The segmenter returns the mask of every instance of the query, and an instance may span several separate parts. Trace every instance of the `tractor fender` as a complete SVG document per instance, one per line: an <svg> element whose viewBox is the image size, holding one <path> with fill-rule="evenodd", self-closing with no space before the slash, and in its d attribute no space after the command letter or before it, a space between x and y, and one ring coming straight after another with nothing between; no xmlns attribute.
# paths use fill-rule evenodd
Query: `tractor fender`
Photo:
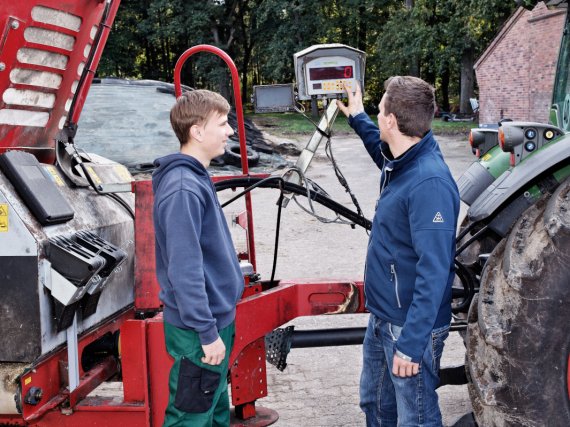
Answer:
<svg viewBox="0 0 570 427"><path fill-rule="evenodd" d="M482 192L472 204L469 210L468 214L471 221L475 222L483 220L491 216L498 210L513 196L520 191L546 171L554 169L558 164L561 167L570 164L570 134L567 134L559 140L550 144L547 148L538 151L515 167L506 171L500 176L487 188Z"/></svg>

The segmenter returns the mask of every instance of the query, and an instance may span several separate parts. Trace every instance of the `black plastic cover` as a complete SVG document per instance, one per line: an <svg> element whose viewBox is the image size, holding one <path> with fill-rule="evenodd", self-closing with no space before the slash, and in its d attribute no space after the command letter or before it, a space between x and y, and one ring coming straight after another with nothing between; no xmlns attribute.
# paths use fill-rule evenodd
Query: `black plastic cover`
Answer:
<svg viewBox="0 0 570 427"><path fill-rule="evenodd" d="M103 268L97 273L102 277L107 277L126 259L127 254L124 250L101 238L92 232L86 231L81 231L75 234L78 243L104 258L106 262Z"/></svg>
<svg viewBox="0 0 570 427"><path fill-rule="evenodd" d="M43 168L34 155L21 151L10 151L0 155L0 168L8 178L26 205L41 224L46 225L61 223L71 220L74 215L74 211L67 201L60 192L47 171Z"/></svg>
<svg viewBox="0 0 570 427"><path fill-rule="evenodd" d="M83 286L87 284L95 274L97 274L105 264L104 258L93 252L67 237L60 236L49 239L48 258L53 268L70 281L77 286Z"/></svg>

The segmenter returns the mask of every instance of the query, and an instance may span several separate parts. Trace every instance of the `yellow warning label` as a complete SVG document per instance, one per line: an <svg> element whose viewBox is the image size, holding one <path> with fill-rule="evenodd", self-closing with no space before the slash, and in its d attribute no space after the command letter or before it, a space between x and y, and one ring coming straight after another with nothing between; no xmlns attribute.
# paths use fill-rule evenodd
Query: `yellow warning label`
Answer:
<svg viewBox="0 0 570 427"><path fill-rule="evenodd" d="M29 385L32 381L32 377L28 377L24 379L24 384L25 386Z"/></svg>
<svg viewBox="0 0 570 427"><path fill-rule="evenodd" d="M489 153L485 154L482 158L483 161L489 161L492 157L493 156Z"/></svg>
<svg viewBox="0 0 570 427"><path fill-rule="evenodd" d="M123 182L130 182L133 180L131 175L126 167L122 165L116 165L114 168L116 173Z"/></svg>
<svg viewBox="0 0 570 427"><path fill-rule="evenodd" d="M0 232L7 232L8 230L8 204L0 204Z"/></svg>
<svg viewBox="0 0 570 427"><path fill-rule="evenodd" d="M103 182L102 181L91 166L87 166L88 171L95 183L95 184L99 185Z"/></svg>
<svg viewBox="0 0 570 427"><path fill-rule="evenodd" d="M49 165L45 167L47 170L53 178L54 182L59 186L62 187L65 185L64 182L59 174L57 170L54 166Z"/></svg>

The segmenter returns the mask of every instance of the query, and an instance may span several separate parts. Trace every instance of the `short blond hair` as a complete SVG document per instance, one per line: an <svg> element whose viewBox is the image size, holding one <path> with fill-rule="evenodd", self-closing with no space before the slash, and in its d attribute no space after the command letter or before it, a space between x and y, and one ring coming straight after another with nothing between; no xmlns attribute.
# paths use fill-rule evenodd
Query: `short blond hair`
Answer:
<svg viewBox="0 0 570 427"><path fill-rule="evenodd" d="M188 142L190 129L193 125L202 125L214 112L224 116L230 112L230 106L228 101L219 94L208 90L194 90L185 92L177 100L170 112L170 121L173 129L182 146Z"/></svg>

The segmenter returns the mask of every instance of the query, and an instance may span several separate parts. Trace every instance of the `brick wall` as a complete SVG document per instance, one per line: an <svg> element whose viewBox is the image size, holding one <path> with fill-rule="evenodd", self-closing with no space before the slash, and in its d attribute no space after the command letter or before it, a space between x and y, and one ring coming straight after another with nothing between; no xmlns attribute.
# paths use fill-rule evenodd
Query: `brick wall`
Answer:
<svg viewBox="0 0 570 427"><path fill-rule="evenodd" d="M547 122L549 111L560 44L566 11L562 9L549 10L541 1L531 12L521 7L514 13L478 60L474 66L478 84L480 109L479 123L493 123L503 118L528 121Z"/></svg>

